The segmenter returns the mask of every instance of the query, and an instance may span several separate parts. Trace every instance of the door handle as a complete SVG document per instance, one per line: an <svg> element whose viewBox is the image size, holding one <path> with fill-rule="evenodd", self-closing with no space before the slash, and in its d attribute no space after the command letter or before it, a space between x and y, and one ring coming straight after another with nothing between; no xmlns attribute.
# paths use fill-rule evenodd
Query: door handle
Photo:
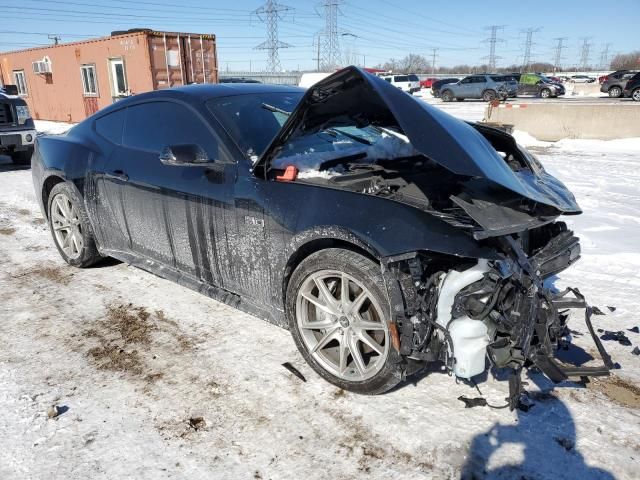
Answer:
<svg viewBox="0 0 640 480"><path fill-rule="evenodd" d="M105 177L108 178L120 180L125 182L129 180L129 179L128 175L121 170L115 170L112 172L105 173Z"/></svg>

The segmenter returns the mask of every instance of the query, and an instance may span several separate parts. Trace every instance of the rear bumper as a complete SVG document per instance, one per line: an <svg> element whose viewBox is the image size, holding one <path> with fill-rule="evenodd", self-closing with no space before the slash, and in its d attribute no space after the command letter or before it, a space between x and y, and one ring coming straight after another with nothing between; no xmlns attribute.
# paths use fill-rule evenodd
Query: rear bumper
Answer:
<svg viewBox="0 0 640 480"><path fill-rule="evenodd" d="M0 132L0 150L26 150L33 147L36 137L36 130L23 130L19 131L12 131Z"/></svg>

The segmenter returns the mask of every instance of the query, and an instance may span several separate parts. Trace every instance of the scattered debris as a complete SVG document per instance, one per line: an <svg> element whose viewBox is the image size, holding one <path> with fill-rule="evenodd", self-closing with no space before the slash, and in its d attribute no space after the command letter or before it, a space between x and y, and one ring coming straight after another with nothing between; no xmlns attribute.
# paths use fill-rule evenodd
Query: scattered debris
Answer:
<svg viewBox="0 0 640 480"><path fill-rule="evenodd" d="M572 440L567 438L561 437L555 437L554 440L567 451L569 451L573 450L575 446L575 442Z"/></svg>
<svg viewBox="0 0 640 480"><path fill-rule="evenodd" d="M634 355L640 355L640 348L639 348L636 346L632 351L631 353Z"/></svg>
<svg viewBox="0 0 640 480"><path fill-rule="evenodd" d="M629 329L627 329L627 330L633 333L640 333L640 328L637 326L634 327Z"/></svg>
<svg viewBox="0 0 640 480"><path fill-rule="evenodd" d="M605 313L600 310L597 306L592 306L591 309L593 315L605 315Z"/></svg>
<svg viewBox="0 0 640 480"><path fill-rule="evenodd" d="M69 407L65 406L60 406L54 405L49 407L47 411L47 415L49 419L54 419L68 411Z"/></svg>
<svg viewBox="0 0 640 480"><path fill-rule="evenodd" d="M13 235L16 231L16 229L12 227L3 227L1 228L0 229L0 235L4 235L8 236Z"/></svg>
<svg viewBox="0 0 640 480"><path fill-rule="evenodd" d="M616 307L612 306L607 306L607 308L608 308L610 312L614 312L616 311Z"/></svg>
<svg viewBox="0 0 640 480"><path fill-rule="evenodd" d="M304 382L306 382L306 379L301 372L288 362L286 362L281 365L297 377Z"/></svg>
<svg viewBox="0 0 640 480"><path fill-rule="evenodd" d="M190 417L188 423L190 428L195 429L193 430L197 431L205 427L206 427L206 423L203 417L199 416L200 417Z"/></svg>
<svg viewBox="0 0 640 480"><path fill-rule="evenodd" d="M615 332L604 330L604 334L599 337L603 340L612 340L617 342L624 346L631 346L632 344L628 337L627 337L623 331L619 331Z"/></svg>
<svg viewBox="0 0 640 480"><path fill-rule="evenodd" d="M470 398L463 396L461 396L457 398L465 404L465 408L471 408L479 406L487 406L487 402L486 399L482 398L482 397Z"/></svg>

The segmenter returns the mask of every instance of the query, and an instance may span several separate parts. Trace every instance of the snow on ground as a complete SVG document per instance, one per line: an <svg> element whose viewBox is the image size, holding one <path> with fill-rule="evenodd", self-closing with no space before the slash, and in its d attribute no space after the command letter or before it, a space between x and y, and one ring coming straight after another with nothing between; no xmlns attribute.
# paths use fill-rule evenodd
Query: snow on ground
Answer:
<svg viewBox="0 0 640 480"><path fill-rule="evenodd" d="M386 395L368 397L349 394L323 381L305 364L286 331L135 268L111 260L85 271L66 266L58 255L33 197L30 172L9 167L6 157L0 160L0 287L3 291L0 312L0 428L0 479L38 479L293 478L422 478L635 479L640 466L639 416L640 357L631 354L631 348L610 341L604 343L620 367L611 379L594 381L585 387L569 382L554 387L540 375L531 373L526 378L536 406L527 412L464 407L457 396L477 397L475 389L435 370ZM559 277L558 286L577 285L606 315L593 318L597 328L624 330L635 346L640 343L640 336L625 330L639 324L640 296L640 191L639 160L635 143L629 151L557 146L533 147L540 159L574 191L585 214L568 220L583 241L583 258ZM501 405L508 391L507 383L489 376L478 385L491 404ZM576 343L588 353L595 351L579 318L570 320ZM281 366L288 360L308 378L305 384ZM54 404L68 409L56 419L48 419L47 410ZM470 116L474 103L460 103L461 116Z"/></svg>

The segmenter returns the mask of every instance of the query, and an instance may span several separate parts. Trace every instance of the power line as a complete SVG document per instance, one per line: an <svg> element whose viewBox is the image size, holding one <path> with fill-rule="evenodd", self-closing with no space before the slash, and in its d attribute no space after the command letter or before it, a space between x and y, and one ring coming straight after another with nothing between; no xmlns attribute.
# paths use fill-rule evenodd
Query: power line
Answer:
<svg viewBox="0 0 640 480"><path fill-rule="evenodd" d="M528 69L531 61L531 50L533 43L532 38L533 40L533 34L540 31L542 29L539 27L535 28L529 28L521 31L526 34L525 46L523 58L523 71Z"/></svg>
<svg viewBox="0 0 640 480"><path fill-rule="evenodd" d="M589 65L589 61L590 51L592 45L589 41L592 37L582 37L583 42L581 50L580 63L582 71L587 70Z"/></svg>
<svg viewBox="0 0 640 480"><path fill-rule="evenodd" d="M321 42L320 67L322 70L329 71L339 66L341 57L338 33L338 21L339 7L343 0L323 0L319 6L324 9L325 25L324 30L318 34L318 42Z"/></svg>
<svg viewBox="0 0 640 480"><path fill-rule="evenodd" d="M491 34L489 38L485 39L484 42L488 42L490 46L490 50L489 55L482 58L488 58L489 62L489 68L494 71L496 67L496 60L502 58L502 57L496 55L496 43L503 43L505 39L498 38L497 35L498 31L503 29L506 27L503 25L493 25L491 26L485 27L485 30L490 30Z"/></svg>
<svg viewBox="0 0 640 480"><path fill-rule="evenodd" d="M600 60L600 68L604 70L608 68L609 66L609 50L611 46L611 42L603 45L603 50L601 51Z"/></svg>
<svg viewBox="0 0 640 480"><path fill-rule="evenodd" d="M267 25L267 39L254 48L268 51L267 71L272 72L282 71L278 52L280 48L288 48L292 45L279 41L278 36L278 22L283 12L287 12L293 10L292 8L275 2L274 0L267 0L267 2L253 12L259 19Z"/></svg>
<svg viewBox="0 0 640 480"><path fill-rule="evenodd" d="M554 73L558 69L560 69L562 58L562 50L567 46L563 44L567 39L567 37L557 37L553 39L557 42L555 48L554 69Z"/></svg>

